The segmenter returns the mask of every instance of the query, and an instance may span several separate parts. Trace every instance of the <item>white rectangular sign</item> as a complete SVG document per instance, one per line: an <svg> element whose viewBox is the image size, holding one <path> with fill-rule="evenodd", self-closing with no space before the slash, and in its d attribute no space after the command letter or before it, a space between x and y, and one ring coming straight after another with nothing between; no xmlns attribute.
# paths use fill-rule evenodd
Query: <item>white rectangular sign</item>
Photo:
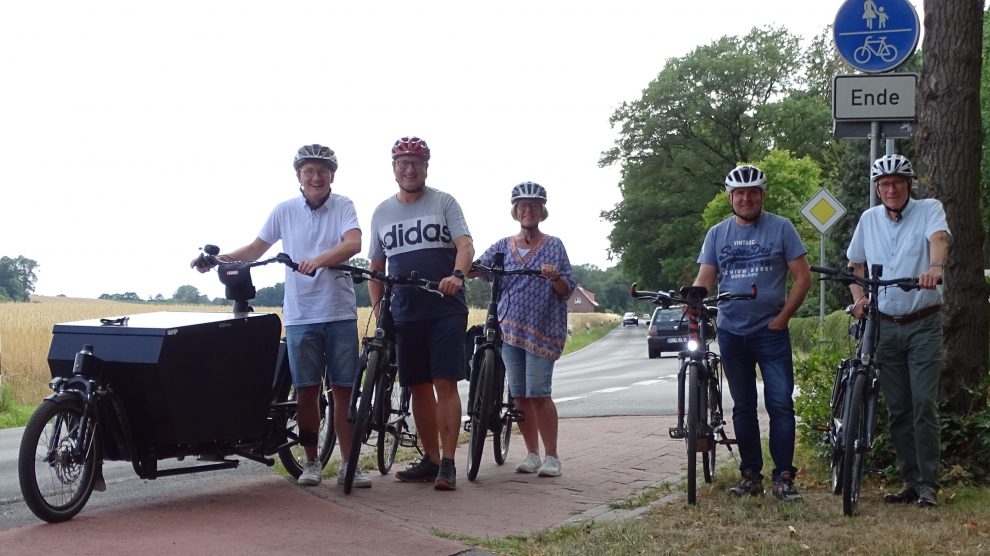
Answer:
<svg viewBox="0 0 990 556"><path fill-rule="evenodd" d="M916 117L916 106L917 74L910 73L869 75L835 75L833 82L833 117L837 120L890 120L913 121Z"/></svg>

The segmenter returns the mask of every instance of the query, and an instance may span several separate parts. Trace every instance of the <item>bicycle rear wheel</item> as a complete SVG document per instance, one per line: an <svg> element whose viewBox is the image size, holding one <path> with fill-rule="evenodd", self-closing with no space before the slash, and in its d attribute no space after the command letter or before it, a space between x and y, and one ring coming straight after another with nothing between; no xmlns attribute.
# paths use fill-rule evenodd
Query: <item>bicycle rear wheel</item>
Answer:
<svg viewBox="0 0 990 556"><path fill-rule="evenodd" d="M843 510L844 515L852 517L856 512L866 456L866 428L864 406L866 402L866 374L856 373L852 391L844 421L844 442L842 484Z"/></svg>
<svg viewBox="0 0 990 556"><path fill-rule="evenodd" d="M375 408L378 416L376 420L381 427L377 440L377 460L378 468L381 474L389 473L399 446L405 422L404 417L400 418L403 390L396 379L392 372L382 372L378 384L379 392L376 397L381 401Z"/></svg>
<svg viewBox="0 0 990 556"><path fill-rule="evenodd" d="M700 390L699 377L702 370L699 364L693 362L688 364L688 372L686 385L688 389L686 416L687 473L687 500L689 504L696 504L697 486L697 458L698 442L700 431Z"/></svg>
<svg viewBox="0 0 990 556"><path fill-rule="evenodd" d="M485 441L493 416L493 403L497 394L495 382L495 366L494 353L492 349L486 349L481 357L479 372L472 374L472 380L476 380L474 391L474 397L468 455L468 479L473 482L476 478L479 468Z"/></svg>
<svg viewBox="0 0 990 556"><path fill-rule="evenodd" d="M78 398L70 394L60 394L53 399L43 401L35 411L26 426L21 441L18 460L18 469L20 488L26 505L40 519L52 523L69 520L83 508L93 491L97 453L101 441L99 429L93 430L88 452L81 454L76 453L85 442L81 435L83 419L83 407ZM89 427L96 423L89 420Z"/></svg>
<svg viewBox="0 0 990 556"><path fill-rule="evenodd" d="M363 384L355 413L352 444L350 448L347 467L344 479L344 494L349 494L353 487L353 480L358 464L362 447L370 437L372 408L379 371L379 359L380 353L372 350L368 355L365 368L359 371L358 377L364 379Z"/></svg>
<svg viewBox="0 0 990 556"><path fill-rule="evenodd" d="M291 407L284 410L284 417L285 439L292 441L290 445L279 450L278 455L280 460L288 473L295 478L299 478L307 458L304 447L298 443L299 433L296 407L294 403L296 399L296 390L291 385L291 379L287 378L276 394L275 402L292 402ZM336 444L336 436L334 424L334 405L332 392L324 376L324 381L320 386L320 390L318 398L320 413L320 426L317 432L317 456L321 469L325 467L331 457Z"/></svg>
<svg viewBox="0 0 990 556"><path fill-rule="evenodd" d="M511 441L512 427L513 422L512 418L513 402L509 392L507 381L507 377L503 371L501 406L499 410L498 429L493 434L493 438L494 458L497 465L503 465L507 459L510 441Z"/></svg>

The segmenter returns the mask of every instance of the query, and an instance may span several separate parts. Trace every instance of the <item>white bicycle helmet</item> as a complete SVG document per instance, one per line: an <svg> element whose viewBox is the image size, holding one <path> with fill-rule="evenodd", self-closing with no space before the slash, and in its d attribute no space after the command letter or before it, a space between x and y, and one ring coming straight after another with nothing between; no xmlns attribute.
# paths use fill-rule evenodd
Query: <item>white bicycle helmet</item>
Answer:
<svg viewBox="0 0 990 556"><path fill-rule="evenodd" d="M548 216L548 211L546 207L547 198L547 194L544 187L534 182L526 181L517 185L512 189L511 196L511 214L514 219L517 219L517 210L516 206L519 201L526 200L533 200L538 202L542 205L541 217L541 221L545 221Z"/></svg>
<svg viewBox="0 0 990 556"><path fill-rule="evenodd" d="M299 171L304 164L312 161L321 162L327 165L331 171L335 172L338 167L338 162L334 151L328 147L316 144L302 146L298 151L294 159L293 165L295 170Z"/></svg>
<svg viewBox="0 0 990 556"><path fill-rule="evenodd" d="M897 154L886 155L877 159L871 166L871 182L875 183L882 177L890 175L896 175L905 177L912 180L915 176L911 162L905 157Z"/></svg>
<svg viewBox="0 0 990 556"><path fill-rule="evenodd" d="M726 191L730 193L735 189L756 187L764 191L766 190L766 175L758 168L751 165L740 165L729 172L725 179L725 185Z"/></svg>

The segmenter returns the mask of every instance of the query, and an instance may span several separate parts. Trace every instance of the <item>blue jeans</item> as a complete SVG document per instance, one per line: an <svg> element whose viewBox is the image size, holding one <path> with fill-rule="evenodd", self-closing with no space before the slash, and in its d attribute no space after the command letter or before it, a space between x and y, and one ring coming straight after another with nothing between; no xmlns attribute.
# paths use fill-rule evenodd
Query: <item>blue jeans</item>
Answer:
<svg viewBox="0 0 990 556"><path fill-rule="evenodd" d="M761 474L763 463L760 429L757 413L758 396L755 367L759 364L764 386L764 401L770 420L769 447L775 467L772 474L773 479L778 480L782 472L791 472L792 479L796 471L793 462L796 428L793 398L794 380L792 350L788 331L765 329L746 335L738 335L722 330L718 331L719 348L723 367L733 401L733 425L740 452L740 470Z"/></svg>
<svg viewBox="0 0 990 556"><path fill-rule="evenodd" d="M286 327L286 337L291 374L294 386L299 388L319 385L326 371L330 384L346 387L352 387L359 364L358 345L359 345L356 320L339 321L313 324L292 325Z"/></svg>
<svg viewBox="0 0 990 556"><path fill-rule="evenodd" d="M521 348L503 343L501 355L506 368L510 393L515 398L528 397L526 398L550 397L552 374L555 361L547 358L543 358Z"/></svg>

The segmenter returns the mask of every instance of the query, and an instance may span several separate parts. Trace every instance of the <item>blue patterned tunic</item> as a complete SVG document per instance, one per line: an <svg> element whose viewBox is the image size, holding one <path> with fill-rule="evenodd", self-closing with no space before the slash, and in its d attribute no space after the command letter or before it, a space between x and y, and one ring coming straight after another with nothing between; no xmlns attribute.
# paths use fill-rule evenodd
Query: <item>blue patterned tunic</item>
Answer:
<svg viewBox="0 0 990 556"><path fill-rule="evenodd" d="M543 264L556 265L561 278L567 282L567 292L563 297L556 294L550 281L527 276L505 276L502 281L503 290L498 305L498 311L504 342L544 358L555 360L560 357L567 335L567 300L575 287L571 266L563 243L556 237L544 235L538 243L523 256L518 250L514 237L508 237L498 241L486 250L479 260L483 265L490 266L496 252L505 253L504 263L505 269L540 269ZM481 275L482 279L490 282L490 276Z"/></svg>

